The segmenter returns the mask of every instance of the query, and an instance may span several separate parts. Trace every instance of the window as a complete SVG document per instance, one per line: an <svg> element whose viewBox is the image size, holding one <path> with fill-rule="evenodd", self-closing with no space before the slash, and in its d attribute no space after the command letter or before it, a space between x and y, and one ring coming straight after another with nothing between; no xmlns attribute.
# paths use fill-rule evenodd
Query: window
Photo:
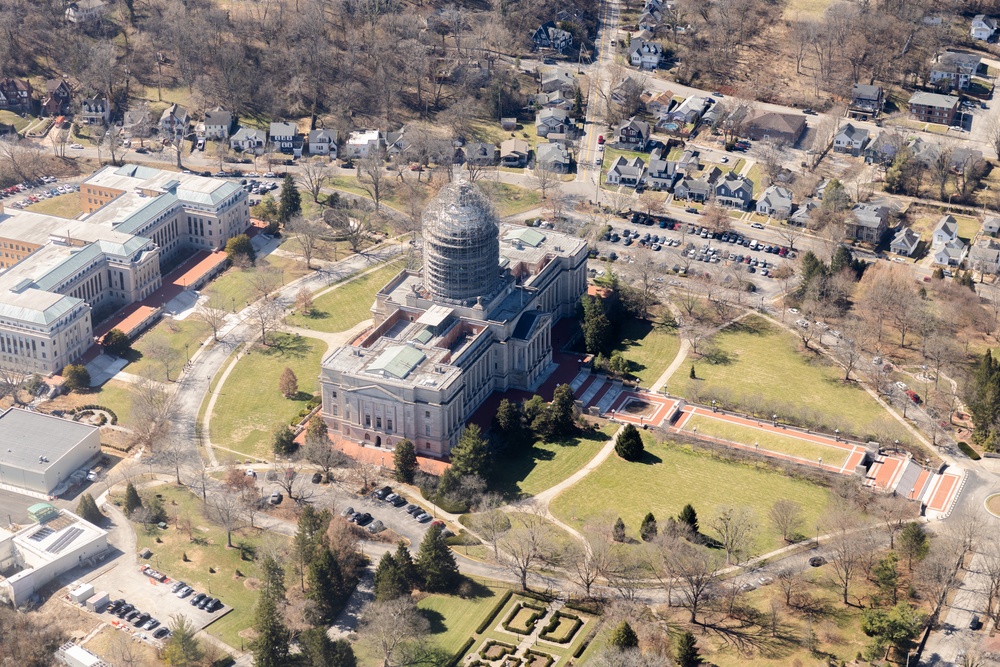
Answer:
<svg viewBox="0 0 1000 667"><path fill-rule="evenodd" d="M382 418L380 417L376 417L376 428L381 429L382 427Z"/></svg>
<svg viewBox="0 0 1000 667"><path fill-rule="evenodd" d="M371 426L371 416L366 414L364 419L366 428Z"/></svg>
<svg viewBox="0 0 1000 667"><path fill-rule="evenodd" d="M426 436L430 436L431 434L431 428L429 424L425 425L425 434Z"/></svg>
<svg viewBox="0 0 1000 667"><path fill-rule="evenodd" d="M393 422L391 418L387 418L387 428L388 432L393 430Z"/></svg>

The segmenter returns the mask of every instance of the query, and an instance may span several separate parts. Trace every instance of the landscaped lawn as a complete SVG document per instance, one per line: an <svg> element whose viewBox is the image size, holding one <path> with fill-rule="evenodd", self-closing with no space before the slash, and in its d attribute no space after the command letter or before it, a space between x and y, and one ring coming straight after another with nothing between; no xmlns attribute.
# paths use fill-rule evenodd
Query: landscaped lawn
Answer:
<svg viewBox="0 0 1000 667"><path fill-rule="evenodd" d="M671 392L696 400L718 399L723 407L737 409L755 407L774 412L793 423L804 423L804 418L832 433L835 428L846 434L863 437L871 433L874 426L880 425L895 438L910 441L908 434L890 418L880 405L858 386L842 383L843 371L818 355L808 356L799 350L799 341L791 334L757 317L748 317L717 335L714 342L718 353L707 355L694 363L697 379L690 379L687 366L672 377L669 386Z"/></svg>
<svg viewBox="0 0 1000 667"><path fill-rule="evenodd" d="M372 316L370 309L375 299L375 294L406 265L403 261L390 263L362 276L351 279L314 300L314 314L310 316L298 314L289 315L285 320L288 325L333 333L347 330Z"/></svg>
<svg viewBox="0 0 1000 667"><path fill-rule="evenodd" d="M753 195L755 199L761 194L764 189L764 173L762 168L759 163L755 163L746 173L746 177L753 181L754 187Z"/></svg>
<svg viewBox="0 0 1000 667"><path fill-rule="evenodd" d="M149 350L161 343L166 343L174 352L173 364L170 370L170 380L175 381L184 362L196 353L203 342L211 336L211 327L195 317L188 317L183 320L163 319L133 343L133 350L137 359L126 367L127 372L139 375L147 375L161 382L167 380L164 365L157 360L147 355Z"/></svg>
<svg viewBox="0 0 1000 667"><path fill-rule="evenodd" d="M0 110L0 123L14 126L16 132L20 133L31 123L35 121L34 117L25 118L18 114L7 110Z"/></svg>
<svg viewBox="0 0 1000 667"><path fill-rule="evenodd" d="M647 453L641 462L628 463L613 454L596 470L553 500L549 508L555 516L575 527L580 527L589 520L604 516L621 517L626 525L627 533L637 539L641 519L651 511L660 523L677 514L689 502L696 508L703 531L710 534L709 525L719 506L748 507L754 511L758 524L757 550L763 553L782 546L782 539L767 519L770 508L778 499L792 499L802 507L804 519L802 530L810 533L825 510L829 496L827 488L770 469L716 459L705 453L672 442L655 442L648 433L643 433Z"/></svg>
<svg viewBox="0 0 1000 667"><path fill-rule="evenodd" d="M541 205L541 195L539 191L505 183L495 182L487 182L480 186L491 200L495 207L499 216L504 217L512 215L536 208Z"/></svg>
<svg viewBox="0 0 1000 667"><path fill-rule="evenodd" d="M118 424L127 426L130 421L132 400L131 387L128 383L117 380L110 380L100 387L84 392L75 392L59 396L52 400L44 403L40 406L43 412L50 412L54 410L66 410L84 405L99 405L111 409L118 417Z"/></svg>
<svg viewBox="0 0 1000 667"><path fill-rule="evenodd" d="M209 592L234 609L208 626L205 631L237 649L242 644L238 633L251 626L257 595L253 584L259 573L257 561L241 559L239 548L226 548L226 532L206 516L199 498L185 488L170 485L154 487L144 493L154 492L162 495L165 508L170 517L167 530L154 529L150 534L140 525L135 525L138 549L149 548L153 553L150 563L157 569L175 580L183 580L198 591ZM266 534L247 529L234 532L233 544L244 543L252 548L260 545ZM193 540L185 531L178 529L175 518L179 516L191 522ZM268 532L265 539L284 541L282 535ZM155 542L158 536L162 543Z"/></svg>
<svg viewBox="0 0 1000 667"><path fill-rule="evenodd" d="M254 269L245 270L234 267L229 269L220 277L212 282L205 292L220 294L225 305L238 311L245 307L248 302L257 300L258 296L251 281L251 277ZM257 266L266 269L278 270L281 284L285 285L307 274L304 262L286 257L277 256L272 254L258 259Z"/></svg>
<svg viewBox="0 0 1000 667"><path fill-rule="evenodd" d="M627 360L631 362L631 373L638 378L640 386L647 388L653 384L674 359L680 347L680 339L675 329L666 327L656 322L630 318L623 323L620 333L621 343L615 347L615 351L620 351Z"/></svg>
<svg viewBox="0 0 1000 667"><path fill-rule="evenodd" d="M431 623L430 632L431 638L435 645L452 655L460 649L467 639L473 635L478 626L493 609L506 589L488 580L474 580L477 585L475 595L463 598L455 595L432 594L420 600L417 605Z"/></svg>
<svg viewBox="0 0 1000 667"><path fill-rule="evenodd" d="M531 496L551 487L571 476L593 458L616 430L616 425L608 424L600 431L584 433L579 436L549 441L540 438L530 449L518 454L504 454L492 477L492 482L496 489L511 497Z"/></svg>
<svg viewBox="0 0 1000 667"><path fill-rule="evenodd" d="M290 421L305 405L308 400L318 389L318 371L321 359L326 350L326 344L319 340L285 334L272 334L271 346L256 345L251 352L240 359L228 377L215 404L212 416L210 436L212 443L258 457L269 458L272 435L275 428ZM298 378L299 394L295 399L284 399L278 388L278 379L286 367L291 368Z"/></svg>
<svg viewBox="0 0 1000 667"><path fill-rule="evenodd" d="M826 465L844 466L850 451L810 442L797 438L728 422L703 415L693 415L684 423L684 429L690 431L696 428L699 435L705 435L751 446L758 444L766 450L814 462L821 458Z"/></svg>
<svg viewBox="0 0 1000 667"><path fill-rule="evenodd" d="M517 604L546 607L544 602L520 596L515 593L507 603L484 633L478 637L470 650L468 654L477 653L482 645L487 641L492 640L515 646L520 643L524 636L509 632L501 628L501 623L510 617ZM559 658L558 664L565 664L599 620L591 615L564 608L562 612L580 616L584 623L568 644L561 644L540 640L535 643L533 650L555 656ZM522 610L517 617L530 615L531 610ZM576 660L576 664L588 664ZM544 626L535 625L540 629Z"/></svg>
<svg viewBox="0 0 1000 667"><path fill-rule="evenodd" d="M80 203L80 194L75 192L57 196L41 200L25 209L34 213L45 214L71 219L75 218L82 213L82 207Z"/></svg>

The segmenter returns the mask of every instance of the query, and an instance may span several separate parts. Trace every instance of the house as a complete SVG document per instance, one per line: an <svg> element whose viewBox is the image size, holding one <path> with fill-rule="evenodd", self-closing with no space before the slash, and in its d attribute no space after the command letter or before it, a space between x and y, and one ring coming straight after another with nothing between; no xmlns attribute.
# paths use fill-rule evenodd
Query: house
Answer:
<svg viewBox="0 0 1000 667"><path fill-rule="evenodd" d="M645 150L650 134L649 124L643 121L639 121L633 117L623 122L616 130L615 135L615 143L624 148L628 149L641 151Z"/></svg>
<svg viewBox="0 0 1000 667"><path fill-rule="evenodd" d="M52 117L68 115L70 112L71 98L72 92L68 83L63 79L50 79L46 81L46 93L40 105L40 112L42 116L48 116Z"/></svg>
<svg viewBox="0 0 1000 667"><path fill-rule="evenodd" d="M951 95L944 95L918 91L913 94L909 101L909 111L919 121L941 124L950 126L954 124L960 101L959 97Z"/></svg>
<svg viewBox="0 0 1000 667"><path fill-rule="evenodd" d="M386 154L393 157L401 155L407 150L410 145L410 139L406 136L407 126L403 125L398 131L385 133L385 144ZM412 134L409 136L412 138Z"/></svg>
<svg viewBox="0 0 1000 667"><path fill-rule="evenodd" d="M534 108L544 109L547 108L554 108L569 111L573 109L575 105L575 94L568 94L562 90L556 90L550 93L539 93L533 97L533 102Z"/></svg>
<svg viewBox="0 0 1000 667"><path fill-rule="evenodd" d="M920 236L908 228L901 228L896 234L890 244L890 250L894 253L910 257L915 253L920 242Z"/></svg>
<svg viewBox="0 0 1000 667"><path fill-rule="evenodd" d="M977 72L982 58L975 54L951 52L945 52L934 59L929 68L929 83L946 90L953 89L967 89L971 83L971 79Z"/></svg>
<svg viewBox="0 0 1000 667"><path fill-rule="evenodd" d="M641 98L642 90L642 84L631 77L627 77L611 89L611 98L614 103L621 105L627 104L637 98Z"/></svg>
<svg viewBox="0 0 1000 667"><path fill-rule="evenodd" d="M526 167L531 155L530 146L526 141L512 138L502 142L500 149L500 160L502 166L516 168Z"/></svg>
<svg viewBox="0 0 1000 667"><path fill-rule="evenodd" d="M944 245L958 237L958 224L956 219L950 215L945 215L939 220L932 233L932 246L936 247Z"/></svg>
<svg viewBox="0 0 1000 667"><path fill-rule="evenodd" d="M267 142L267 133L263 130L242 126L229 138L230 146L233 150L246 152L250 152L256 155L263 155L265 151Z"/></svg>
<svg viewBox="0 0 1000 667"><path fill-rule="evenodd" d="M663 48L660 44L639 39L633 38L629 46L629 59L632 66L647 70L658 68L662 58Z"/></svg>
<svg viewBox="0 0 1000 667"><path fill-rule="evenodd" d="M851 101L848 107L847 113L850 118L863 121L874 120L881 112L884 106L884 91L881 86L861 84L855 84L852 89L851 96Z"/></svg>
<svg viewBox="0 0 1000 667"><path fill-rule="evenodd" d="M645 165L643 161L640 157L635 157L630 160L624 156L620 156L613 161L606 175L606 183L614 185L621 185L635 187L642 181L645 170Z"/></svg>
<svg viewBox="0 0 1000 667"><path fill-rule="evenodd" d="M535 164L549 171L564 174L569 173L572 164L572 160L570 152L562 142L552 142L548 143L541 143L536 146L535 155Z"/></svg>
<svg viewBox="0 0 1000 667"><path fill-rule="evenodd" d="M709 178L704 176L698 179L694 179L688 176L684 176L674 187L674 198L691 202L703 202L707 201L713 189L713 185Z"/></svg>
<svg viewBox="0 0 1000 667"><path fill-rule="evenodd" d="M814 199L810 198L801 203L792 215L788 219L788 224L803 227L808 227L812 222L813 212L820 208L820 204Z"/></svg>
<svg viewBox="0 0 1000 667"><path fill-rule="evenodd" d="M85 23L98 20L104 13L108 4L103 0L75 0L67 5L64 15L67 21L71 23L78 24Z"/></svg>
<svg viewBox="0 0 1000 667"><path fill-rule="evenodd" d="M505 131L514 131L517 126L517 117L505 117L501 119L501 128Z"/></svg>
<svg viewBox="0 0 1000 667"><path fill-rule="evenodd" d="M969 264L973 269L982 273L996 274L1000 269L1000 245L993 238L981 238L968 250L968 256Z"/></svg>
<svg viewBox="0 0 1000 667"><path fill-rule="evenodd" d="M221 107L218 107L205 113L204 121L196 126L196 132L200 136L212 140L224 140L229 137L232 120L232 114Z"/></svg>
<svg viewBox="0 0 1000 667"><path fill-rule="evenodd" d="M680 158L677 162L677 166L678 170L682 171L689 175L701 168L700 161L700 153L696 150L690 149L686 149L682 154Z"/></svg>
<svg viewBox="0 0 1000 667"><path fill-rule="evenodd" d="M965 242L959 238L954 238L946 243L935 251L934 256L934 263L946 266L959 266L965 258L968 248Z"/></svg>
<svg viewBox="0 0 1000 667"><path fill-rule="evenodd" d="M674 103L673 98L673 93L670 91L666 91L648 99L645 103L646 111L657 118L661 118L667 115Z"/></svg>
<svg viewBox="0 0 1000 667"><path fill-rule="evenodd" d="M846 221L846 235L853 239L875 245L879 243L886 232L889 214L889 209L885 206L880 204L858 203L852 207L851 214Z"/></svg>
<svg viewBox="0 0 1000 667"><path fill-rule="evenodd" d="M784 114L773 112L765 112L752 119L747 123L745 131L747 136L754 141L771 140L789 145L793 145L797 143L806 129L805 117L800 115Z"/></svg>
<svg viewBox="0 0 1000 667"><path fill-rule="evenodd" d="M337 141L337 131L331 129L320 128L309 131L308 139L308 151L310 155L322 155L329 156L330 159L336 159L338 154Z"/></svg>
<svg viewBox="0 0 1000 667"><path fill-rule="evenodd" d="M554 68L541 73L540 84L540 91L544 93L551 93L557 91L561 91L567 95L574 95L577 85L576 77L570 72L558 68Z"/></svg>
<svg viewBox="0 0 1000 667"><path fill-rule="evenodd" d="M652 151L647 169L646 181L649 186L657 190L670 190L679 176L676 162L666 159L666 149L659 147Z"/></svg>
<svg viewBox="0 0 1000 667"><path fill-rule="evenodd" d="M135 138L142 138L149 137L152 131L153 125L152 117L148 105L137 105L136 107L125 112L123 116L123 121L122 132L126 137Z"/></svg>
<svg viewBox="0 0 1000 667"><path fill-rule="evenodd" d="M562 53L569 49L573 43L573 38L572 34L557 27L554 21L548 21L540 26L532 35L532 42L537 49L551 49L556 51Z"/></svg>
<svg viewBox="0 0 1000 667"><path fill-rule="evenodd" d="M188 112L182 107L175 103L166 108L162 114L159 123L160 132L166 138L175 138L180 141L186 133L190 120Z"/></svg>
<svg viewBox="0 0 1000 667"><path fill-rule="evenodd" d="M860 155L868 142L869 133L867 129L856 127L850 123L846 123L834 137L833 146L833 151L840 153L846 153L856 157Z"/></svg>
<svg viewBox="0 0 1000 667"><path fill-rule="evenodd" d="M92 96L82 99L80 103L80 111L77 119L88 125L107 125L110 121L110 104L107 99L103 94L98 93Z"/></svg>
<svg viewBox="0 0 1000 667"><path fill-rule="evenodd" d="M287 122L271 122L269 128L269 137L273 148L285 153L292 154L294 149L294 141L298 135L296 123ZM296 157L301 156L301 148L299 153Z"/></svg>
<svg viewBox="0 0 1000 667"><path fill-rule="evenodd" d="M982 151L974 148L964 147L954 147L951 152L949 166L953 170L960 173L966 173L969 169L973 170L977 169L984 164L983 155Z"/></svg>
<svg viewBox="0 0 1000 667"><path fill-rule="evenodd" d="M772 185L764 191L756 206L756 212L769 217L779 219L786 219L790 217L792 206L792 194L790 190L781 186Z"/></svg>
<svg viewBox="0 0 1000 667"><path fill-rule="evenodd" d="M1000 217L992 216L987 216L982 223L981 234L992 237L996 237L1000 232Z"/></svg>
<svg viewBox="0 0 1000 667"><path fill-rule="evenodd" d="M979 14L974 17L971 24L970 35L973 40L989 41L997 30L998 26L997 19L987 16L983 14Z"/></svg>
<svg viewBox="0 0 1000 667"><path fill-rule="evenodd" d="M905 136L895 131L883 130L868 143L864 150L864 156L866 163L875 164L886 167L893 162L898 151L906 145L907 141Z"/></svg>
<svg viewBox="0 0 1000 667"><path fill-rule="evenodd" d="M476 166L490 166L497 164L497 148L493 143L477 142L470 142L461 151L461 161Z"/></svg>
<svg viewBox="0 0 1000 667"><path fill-rule="evenodd" d="M748 208L753 196L753 182L748 178L729 172L715 187L715 199L722 206L744 210Z"/></svg>
<svg viewBox="0 0 1000 667"><path fill-rule="evenodd" d="M690 96L675 109L668 114L669 119L676 123L685 125L695 123L700 119L709 103L707 97L694 96Z"/></svg>
<svg viewBox="0 0 1000 667"><path fill-rule="evenodd" d="M342 154L345 159L365 158L374 152L376 153L385 148L385 139L379 130L358 130L350 133L344 146Z"/></svg>
<svg viewBox="0 0 1000 667"><path fill-rule="evenodd" d="M546 137L551 134L568 135L573 134L575 128L573 120L567 111L560 109L543 109L537 113L535 122L536 134L540 137Z"/></svg>
<svg viewBox="0 0 1000 667"><path fill-rule="evenodd" d="M18 113L30 113L33 107L32 86L28 81L9 77L0 78L0 110L6 110Z"/></svg>

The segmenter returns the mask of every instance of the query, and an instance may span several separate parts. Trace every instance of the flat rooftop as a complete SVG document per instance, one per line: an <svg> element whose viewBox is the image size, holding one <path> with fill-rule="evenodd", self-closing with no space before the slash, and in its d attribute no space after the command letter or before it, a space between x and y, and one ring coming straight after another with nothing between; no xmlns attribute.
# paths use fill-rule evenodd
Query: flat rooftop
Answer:
<svg viewBox="0 0 1000 667"><path fill-rule="evenodd" d="M177 197L184 201L209 205L216 204L226 197L241 191L240 186L233 182L215 178L158 169L141 165L127 164L121 167L107 166L87 179L84 184L129 192L138 189L152 190L166 192L166 187L173 182L177 184Z"/></svg>
<svg viewBox="0 0 1000 667"><path fill-rule="evenodd" d="M14 408L10 408L0 414L0 465L33 470L46 470L57 463L64 455L97 430L97 427L45 414ZM49 461L39 463L39 457L45 457Z"/></svg>
<svg viewBox="0 0 1000 667"><path fill-rule="evenodd" d="M109 226L98 224L101 220L96 214L84 220L70 219L24 211L13 210L0 215L0 237L44 246L49 241L51 236L67 237L71 239L87 242L102 240L123 244L128 242L132 235L115 231ZM126 202L119 203L122 197L107 206L121 210Z"/></svg>
<svg viewBox="0 0 1000 667"><path fill-rule="evenodd" d="M58 517L41 524L34 524L18 531L13 538L14 543L30 567L36 569L59 558L61 554L72 551L98 539L106 538L106 531L86 521L67 510L61 509ZM27 569L9 578L13 580L29 571Z"/></svg>

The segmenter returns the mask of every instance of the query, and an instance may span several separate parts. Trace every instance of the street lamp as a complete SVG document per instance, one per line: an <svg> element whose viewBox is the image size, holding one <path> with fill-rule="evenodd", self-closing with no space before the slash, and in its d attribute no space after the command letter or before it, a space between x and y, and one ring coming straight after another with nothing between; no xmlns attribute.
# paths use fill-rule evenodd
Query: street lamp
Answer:
<svg viewBox="0 0 1000 667"><path fill-rule="evenodd" d="M711 403L712 405L713 413L717 412L717 401L714 399L712 399Z"/></svg>
<svg viewBox="0 0 1000 667"><path fill-rule="evenodd" d="M772 423L773 427L776 427L777 417L776 413L775 415L774 413L772 416Z"/></svg>
<svg viewBox="0 0 1000 667"><path fill-rule="evenodd" d="M837 429L835 429L835 438L838 443L840 440L840 433L839 428Z"/></svg>
<svg viewBox="0 0 1000 667"><path fill-rule="evenodd" d="M818 463L820 468L822 467L822 457L819 457L818 459Z"/></svg>

